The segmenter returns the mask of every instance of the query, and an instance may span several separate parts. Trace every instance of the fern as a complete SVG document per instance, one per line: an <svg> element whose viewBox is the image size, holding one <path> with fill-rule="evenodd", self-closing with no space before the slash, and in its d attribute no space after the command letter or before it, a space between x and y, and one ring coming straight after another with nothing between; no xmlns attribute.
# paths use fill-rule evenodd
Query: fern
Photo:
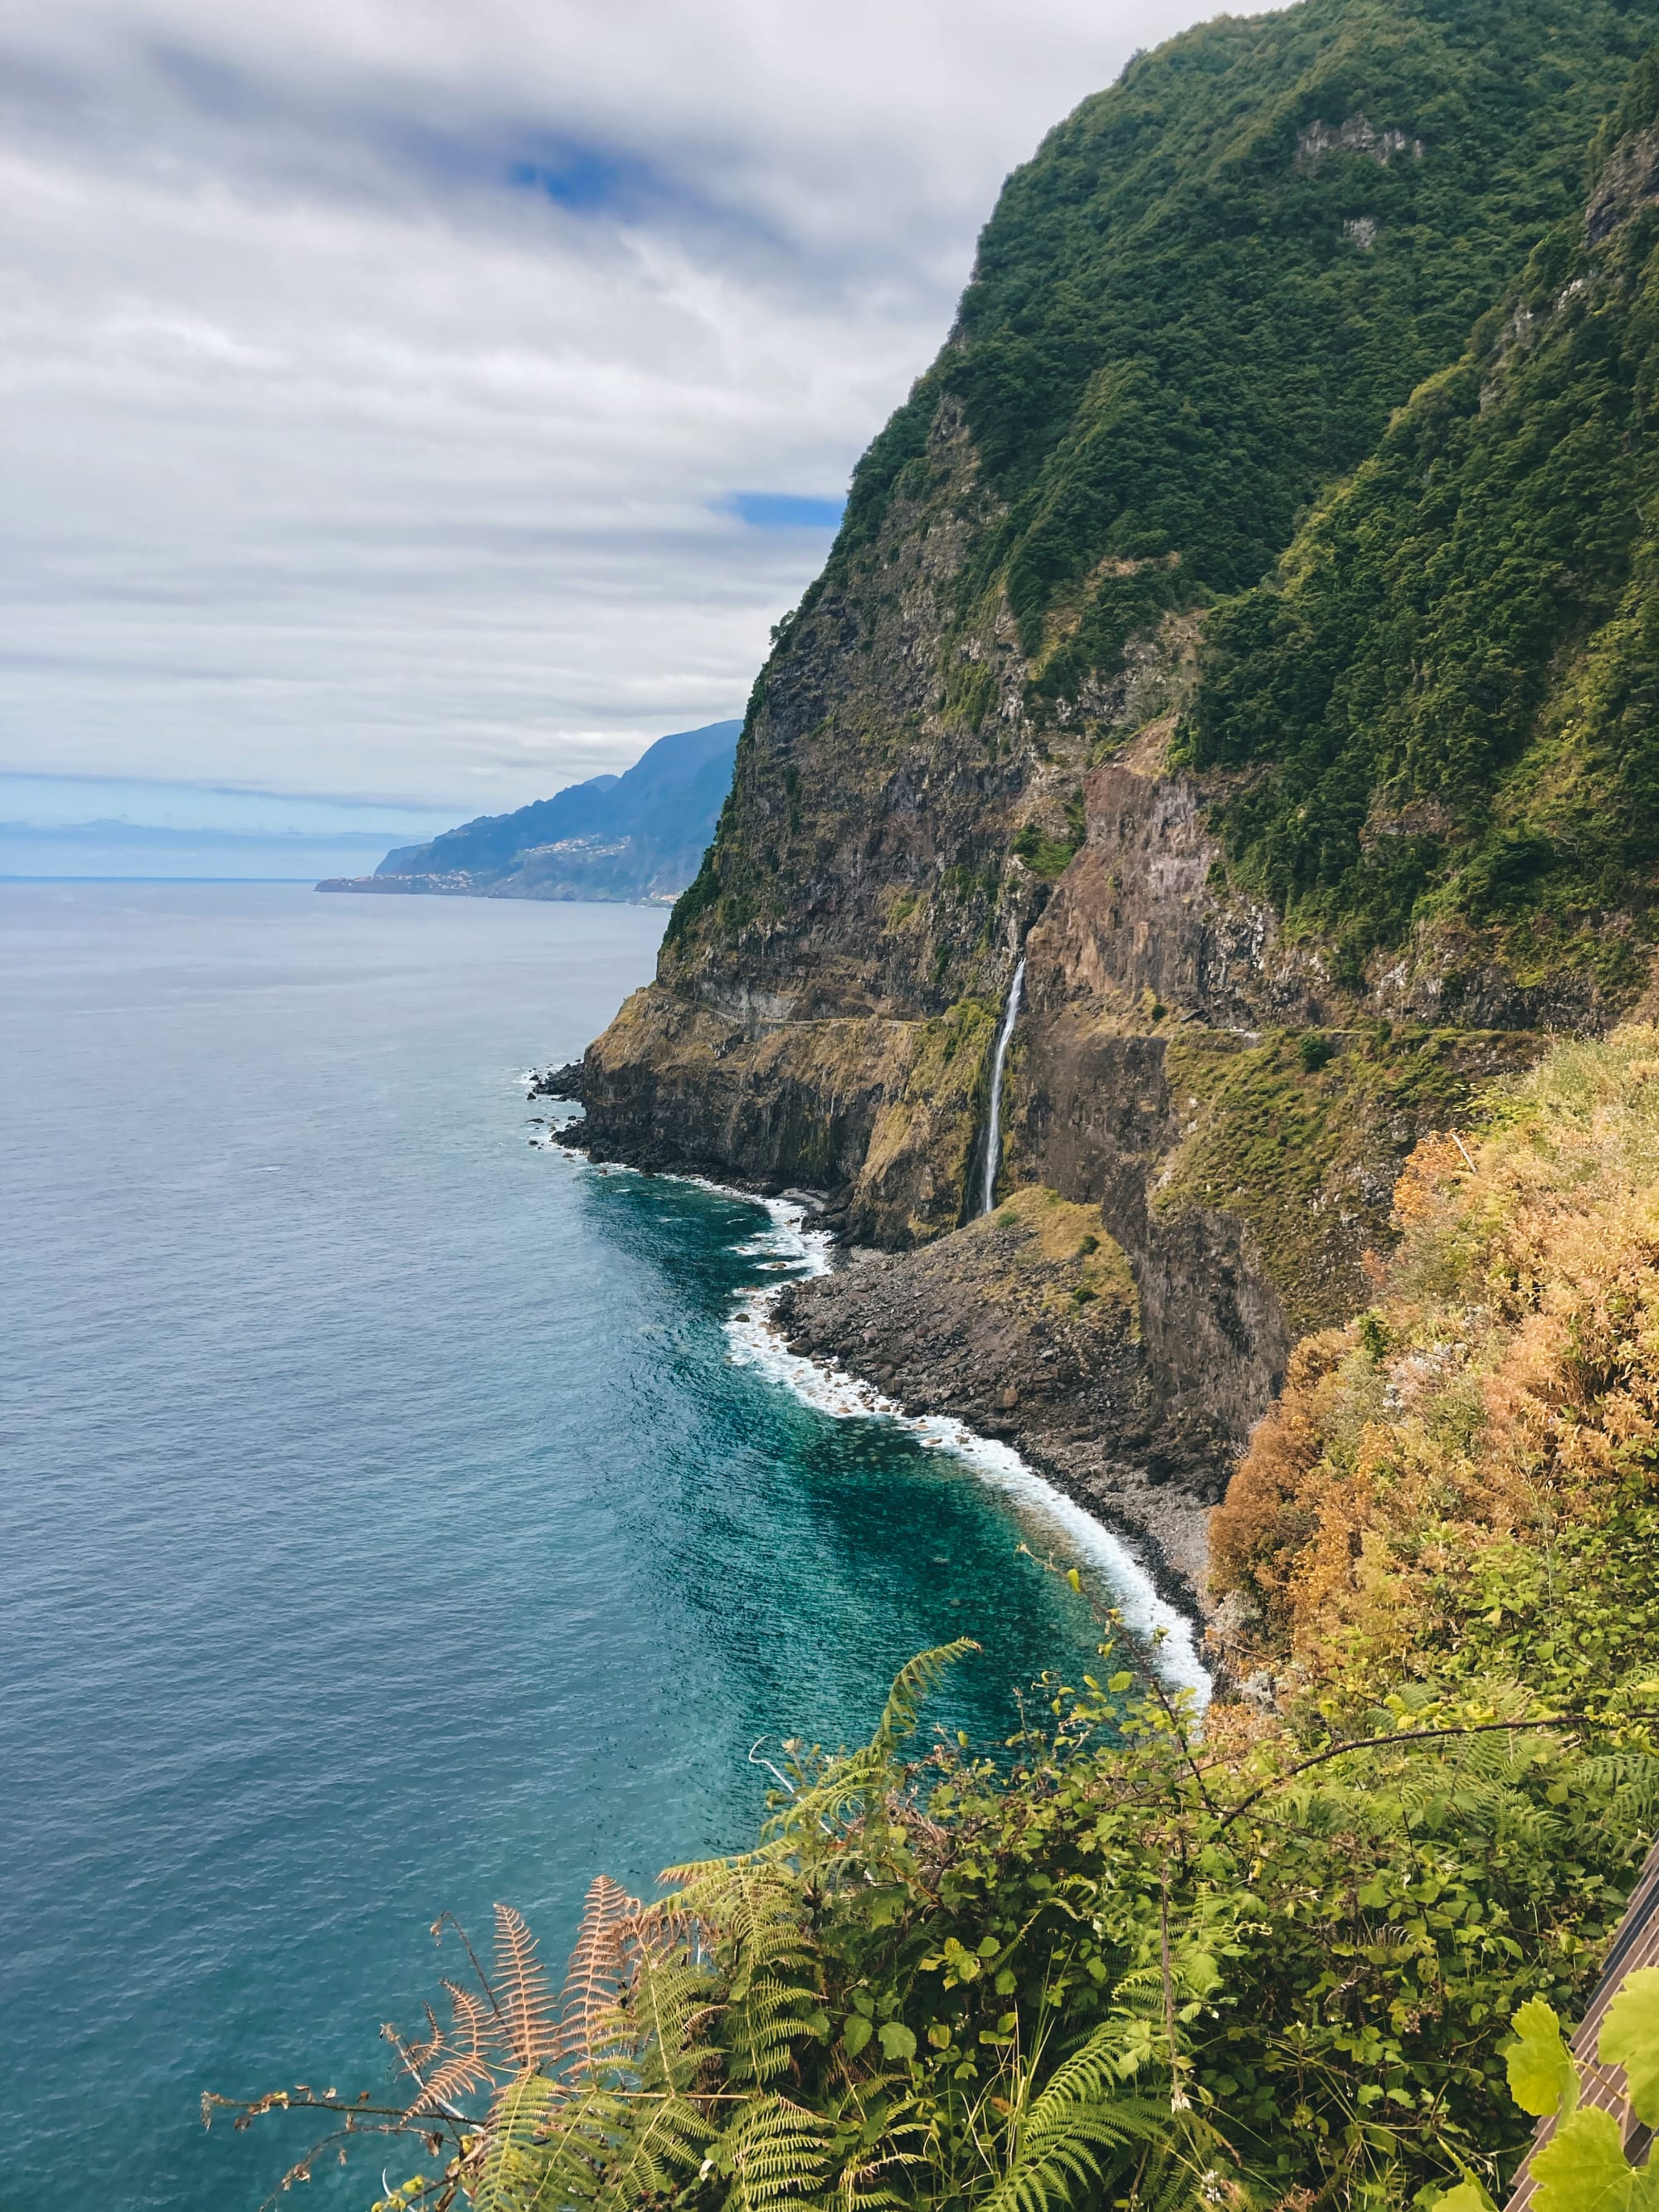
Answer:
<svg viewBox="0 0 1659 2212"><path fill-rule="evenodd" d="M666 2196L700 2167L714 2135L711 2122L696 2105L684 2096L672 2095L633 2101L627 2111L625 2127L619 2129L609 2149L604 2186L594 2201L610 2212L630 2212L648 2197Z"/></svg>
<svg viewBox="0 0 1659 2212"><path fill-rule="evenodd" d="M918 1723L921 1707L958 1659L983 1648L973 1639L962 1638L916 1655L894 1679L870 1750L890 1757L899 1742L913 1734Z"/></svg>
<svg viewBox="0 0 1659 2212"><path fill-rule="evenodd" d="M495 1998L506 2050L520 2070L533 2069L556 2052L557 2040L553 2023L553 1999L545 1972L538 1958L536 1942L521 1915L513 1908L498 1903L495 1906Z"/></svg>
<svg viewBox="0 0 1659 2212"><path fill-rule="evenodd" d="M765 2212L768 2207L808 2201L819 2190L829 2161L830 2127L822 2117L775 2094L747 2100L710 2153L711 2162L732 2179L726 2212Z"/></svg>
<svg viewBox="0 0 1659 2212"><path fill-rule="evenodd" d="M426 2078L414 2109L441 2113L495 2080L489 2050L495 2023L489 2008L470 1991L452 1982L446 1982L454 2018L450 2033L422 2047L420 2056L440 2060L434 2070ZM422 2078L414 2054L404 2054L404 2064L419 2082Z"/></svg>
<svg viewBox="0 0 1659 2212"><path fill-rule="evenodd" d="M537 2202L549 2162L545 2144L545 2130L557 2089L547 2076L525 2070L503 2085L493 2100L483 2133L478 2178L473 2195L474 2212L521 2212Z"/></svg>
<svg viewBox="0 0 1659 2212"><path fill-rule="evenodd" d="M1540 1860L1571 1868L1571 1911L1597 1936L1630 1856L1607 1821L1659 1795L1659 1763L1626 1731L1591 1757L1575 1723L1541 1726L1528 1692L1512 1682L1480 1682L1462 1703L1420 1683L1389 1695L1355 1741L1255 1724L1231 1741L1215 1725L1200 1762L1164 1704L1113 1705L1063 1736L1022 1735L1023 1770L932 1754L940 1781L924 1805L901 1748L960 1644L923 1655L901 1674L866 1746L803 1765L755 1850L673 1869L674 1891L648 1907L603 1878L592 1886L556 2008L523 1919L498 1911L493 1968L448 1984L452 2021L396 2047L414 2087L406 2107L348 2115L345 2132L416 2133L448 2152L420 2212L629 2212L672 2203L685 2212L1060 2212L1123 2201L1141 2212L1245 2205L1298 2170L1319 2179L1330 2202L1403 2202L1419 2180L1477 2154L1468 2118L1486 2091L1492 2033L1541 1971L1524 1948ZM1417 2093L1397 2113L1378 2100L1353 2035L1393 2008L1400 2065ZM1250 2106L1227 2108L1240 2044L1260 2086L1318 2117L1269 2136Z"/></svg>
<svg viewBox="0 0 1659 2212"><path fill-rule="evenodd" d="M556 2029L548 2037L542 2055L579 2071L592 2072L611 2057L617 2033L615 2008L629 1971L630 1947L636 1936L641 1905L617 1883L601 1874L590 1886L561 1996Z"/></svg>

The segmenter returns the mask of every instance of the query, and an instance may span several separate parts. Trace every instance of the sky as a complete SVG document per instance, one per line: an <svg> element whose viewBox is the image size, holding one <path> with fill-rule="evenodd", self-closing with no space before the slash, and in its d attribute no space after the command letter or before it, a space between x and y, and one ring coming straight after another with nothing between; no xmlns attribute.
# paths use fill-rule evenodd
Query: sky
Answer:
<svg viewBox="0 0 1659 2212"><path fill-rule="evenodd" d="M410 836L628 765L655 736L739 713L775 623L822 565L854 460L940 345L1001 179L1079 99L1112 81L1129 55L1211 9L1162 0L0 0L0 822L113 820L295 830L313 805Z"/></svg>

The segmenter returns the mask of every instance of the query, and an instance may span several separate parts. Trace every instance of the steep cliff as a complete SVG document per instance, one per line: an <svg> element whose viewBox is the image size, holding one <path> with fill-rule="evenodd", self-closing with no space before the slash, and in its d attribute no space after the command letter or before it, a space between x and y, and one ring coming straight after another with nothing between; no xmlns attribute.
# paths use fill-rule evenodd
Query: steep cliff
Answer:
<svg viewBox="0 0 1659 2212"><path fill-rule="evenodd" d="M1585 148L1659 24L1659 8L1529 0L1310 0L1278 15L1208 24L1135 61L1008 182L945 349L859 466L841 538L756 684L715 844L672 921L657 978L588 1053L578 1084L597 1150L826 1192L852 1238L897 1248L951 1232L971 1212L992 1041L1018 949L1027 951L1026 1003L1012 1057L1003 1179L1096 1207L1136 1279L1147 1404L1226 1449L1267 1406L1294 1335L1354 1308L1403 1152L1560 1019L1601 1020L1640 988L1644 908L1624 902L1620 957L1573 953L1538 981L1538 929L1480 904L1550 874L1584 803L1583 760L1601 763L1597 819L1626 812L1648 786L1618 732L1642 716L1642 474L1621 459L1642 420L1649 123L1638 90L1601 142L1587 228ZM1585 946L1606 937L1607 899L1573 892L1547 927ZM1628 830L1573 879L1627 882L1640 860ZM1617 508L1602 523L1573 468L1582 432ZM1458 687L1486 750L1451 737L1436 699ZM1613 357L1600 414L1583 433L1580 375ZM1510 623L1516 674L1462 657ZM1476 549L1456 516L1486 501ZM1601 684L1594 730L1573 702Z"/></svg>

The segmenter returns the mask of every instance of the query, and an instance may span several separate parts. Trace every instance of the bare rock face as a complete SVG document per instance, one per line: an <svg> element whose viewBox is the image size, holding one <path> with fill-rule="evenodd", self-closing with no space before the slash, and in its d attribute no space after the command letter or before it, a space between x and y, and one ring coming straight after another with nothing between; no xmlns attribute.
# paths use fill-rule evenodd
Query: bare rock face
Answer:
<svg viewBox="0 0 1659 2212"><path fill-rule="evenodd" d="M1476 1084L1531 1058L1538 1046L1531 1034L1413 1027L1398 1032L1354 991L1336 988L1317 948L1285 945L1271 911L1229 894L1218 877L1200 783L1165 764L1170 721L1155 723L1086 780L1087 838L1028 939L1027 1007L1012 1073L1007 1159L1012 1175L1094 1202L1136 1273L1149 1376L1161 1403L1208 1427L1223 1451L1237 1448L1273 1398L1295 1337L1365 1302L1364 1254L1389 1243L1389 1207L1399 1164L1419 1136L1455 1114Z"/></svg>
<svg viewBox="0 0 1659 2212"><path fill-rule="evenodd" d="M1078 787L1091 732L1079 732L1040 757L1020 721L1024 666L1005 614L953 633L953 596L973 531L988 526L975 459L957 406L945 402L933 426L925 483L894 501L874 543L848 572L826 582L782 641L753 702L717 856L677 914L653 986L637 994L586 1056L580 1086L592 1148L646 1165L706 1167L763 1187L804 1186L832 1193L854 1237L894 1247L942 1233L962 1219L1000 1006L1024 936L1049 885L1011 850L1023 822L1065 829L1064 796ZM951 702L945 665L970 670L983 706L972 720Z"/></svg>
<svg viewBox="0 0 1659 2212"><path fill-rule="evenodd" d="M1255 1030L1271 1018L1304 1027L1326 1018L1334 994L1318 958L1285 953L1272 909L1213 888L1221 849L1206 825L1206 792L1197 778L1166 765L1177 718L1170 714L1146 725L1121 751L1087 775L1083 788L1087 836L1027 946L1042 981L1032 988L1032 1003L1054 1010L1074 1001L1117 1008L1126 1024L1141 1023L1153 1006L1218 1030Z"/></svg>
<svg viewBox="0 0 1659 2212"><path fill-rule="evenodd" d="M933 1018L905 1021L873 1014L807 1022L741 1021L657 987L635 993L565 1087L587 1108L579 1138L595 1153L656 1169L705 1171L774 1191L799 1186L831 1194L836 1223L854 1237L893 1245L926 1237L956 1224L977 1126L992 1011L971 1001Z"/></svg>
<svg viewBox="0 0 1659 2212"><path fill-rule="evenodd" d="M1025 999L1005 1076L1003 1181L1094 1209L1135 1281L1139 1425L1105 1411L1081 1366L1068 1386L1104 1467L1135 1464L1194 1499L1217 1495L1232 1459L1277 1391L1295 1338L1364 1304L1366 1251L1387 1249L1390 1195L1400 1162L1420 1134L1455 1116L1476 1085L1533 1055L1531 1033L1394 1024L1359 991L1337 987L1318 946L1285 945L1272 912L1226 890L1201 782L1167 762L1176 716L1164 710L1079 778L1071 819L1084 840L1051 885L1011 854L1007 910L1027 911ZM978 1227L950 1236L975 1208L995 1031L1015 946L981 951L980 988L921 1017L877 1010L904 1003L896 979L877 994L849 979L847 1012L779 1012L789 994L735 1001L729 972L713 960L695 992L657 985L635 995L586 1057L579 1079L590 1147L650 1166L699 1169L773 1189L801 1185L826 1194L831 1220L853 1243L915 1250L894 1276L921 1343L932 1344L929 1300L956 1316ZM1186 681L1191 636L1169 627L1156 684L1143 657L1133 703L1164 703ZM1019 1433L1054 1468L1051 1389L1041 1443L1026 1410ZM957 955L949 935L937 941L922 975L945 972ZM834 1348L856 1372L869 1371L854 1337L836 1337ZM1031 749L1026 799L1054 770ZM965 1399L951 1409L992 1423L1003 1408ZM784 961L787 933L779 927L764 959ZM855 911L846 917L850 944L871 925ZM813 927L832 927L830 890Z"/></svg>
<svg viewBox="0 0 1659 2212"><path fill-rule="evenodd" d="M790 1296L797 1334L916 1407L949 1410L1018 1445L1071 1493L1148 1539L1195 1590L1204 1511L1279 1386L1296 1337L1364 1304L1366 1252L1387 1249L1392 1183L1416 1138L1455 1116L1478 1083L1533 1054L1531 1033L1394 1024L1372 993L1338 985L1320 946L1285 944L1272 911L1228 890L1206 819L1210 790L1167 757L1194 651L1194 626L1170 621L1098 710L1157 709L1140 728L1039 733L1012 703L1000 763L938 713L891 747L885 764L836 752L823 693L775 685L757 713L738 765L748 837L762 820L802 856L799 898L669 951L659 981L633 997L568 1084L586 1105L585 1140L597 1154L825 1194L830 1220L853 1243L894 1251ZM996 1229L974 1222L995 1030L1021 940L1027 961L1024 1005L1004 1077L1002 1185L1084 1209L1121 1257L1134 1293L1133 1324L1102 1334L1107 1315L1024 1302L1011 1247L1034 1235L1024 1210ZM885 648L908 666L937 640L915 514L893 562L908 562ZM1059 846L1059 873L1048 880L1014 851L1021 815ZM788 780L808 716L820 797ZM966 466L950 436L949 483ZM834 604L814 621L854 619Z"/></svg>
<svg viewBox="0 0 1659 2212"><path fill-rule="evenodd" d="M857 561L821 582L790 626L757 687L738 761L710 902L665 941L659 984L744 1025L941 1013L1003 978L1043 889L1036 878L1006 877L1005 860L1038 763L1012 734L1026 669L1006 617L995 607L960 629L955 593L972 541L994 520L959 404L944 400L935 412L924 480L895 497L876 540ZM984 704L973 719L952 704L942 672L951 664L972 669Z"/></svg>

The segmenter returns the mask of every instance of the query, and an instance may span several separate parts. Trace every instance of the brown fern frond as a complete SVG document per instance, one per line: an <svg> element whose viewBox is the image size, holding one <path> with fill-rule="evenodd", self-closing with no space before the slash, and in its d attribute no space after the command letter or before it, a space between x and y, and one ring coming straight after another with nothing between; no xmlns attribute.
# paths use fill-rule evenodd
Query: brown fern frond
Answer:
<svg viewBox="0 0 1659 2212"><path fill-rule="evenodd" d="M636 1908L633 1918L632 1936L641 1949L655 1956L678 1945L692 1942L699 1932L699 1923L672 1897Z"/></svg>
<svg viewBox="0 0 1659 2212"><path fill-rule="evenodd" d="M493 2010L465 1987L446 1978L443 1984L450 1997L454 2022L446 2040L450 2049L465 2051L476 2058L482 2058L488 2051L493 2022Z"/></svg>
<svg viewBox="0 0 1659 2212"><path fill-rule="evenodd" d="M520 2071L532 2069L556 2051L552 1993L537 1953L536 1940L521 1915L514 1908L495 1904L495 1973L492 1988L507 2050Z"/></svg>
<svg viewBox="0 0 1659 2212"><path fill-rule="evenodd" d="M490 2063L489 2045L494 2021L493 2011L470 1991L446 1979L454 2015L453 2025L442 2047L441 2063L422 2083L422 2094L410 2109L416 2112L440 2111L459 2097L495 2083L497 2073Z"/></svg>
<svg viewBox="0 0 1659 2212"><path fill-rule="evenodd" d="M603 1874L591 1884L562 1990L552 2056L586 2067L597 2063L615 2039L615 2007L630 1973L629 1949L641 1940L643 1917L641 1903Z"/></svg>
<svg viewBox="0 0 1659 2212"><path fill-rule="evenodd" d="M431 2004L428 2002L422 2008L428 2032L427 2038L412 2042L405 2048L399 2039L393 2038L404 2063L418 2078L442 2051L447 2039L445 2032L440 2024Z"/></svg>

